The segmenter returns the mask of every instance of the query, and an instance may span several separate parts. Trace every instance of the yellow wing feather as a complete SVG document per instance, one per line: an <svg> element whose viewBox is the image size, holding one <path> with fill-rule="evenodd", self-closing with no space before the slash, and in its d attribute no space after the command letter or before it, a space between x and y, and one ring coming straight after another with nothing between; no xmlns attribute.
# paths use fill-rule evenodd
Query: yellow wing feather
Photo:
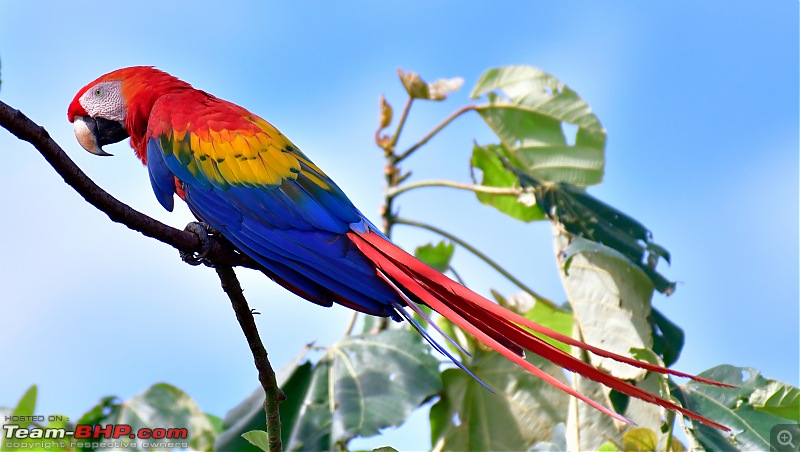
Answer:
<svg viewBox="0 0 800 452"><path fill-rule="evenodd" d="M171 112L172 121L162 121L150 129L153 137L158 137L164 156L169 160L175 158L180 165L202 184L208 183L225 190L229 185L255 187L276 186L287 180L295 180L301 172L313 183L326 190L331 189L332 185L326 175L273 126L266 121L232 104L214 98L215 103L202 105L207 113L189 120L182 119L183 110ZM187 104L186 111L190 111L197 104ZM183 124L183 130L175 130L176 124Z"/></svg>

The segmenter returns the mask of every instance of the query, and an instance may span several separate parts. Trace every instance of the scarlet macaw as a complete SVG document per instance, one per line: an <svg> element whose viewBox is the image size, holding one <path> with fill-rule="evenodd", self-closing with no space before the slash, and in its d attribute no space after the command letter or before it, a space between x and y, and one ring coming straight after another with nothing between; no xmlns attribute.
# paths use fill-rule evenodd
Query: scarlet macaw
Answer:
<svg viewBox="0 0 800 452"><path fill-rule="evenodd" d="M602 350L551 330L503 308L439 273L391 243L351 202L339 187L319 168L271 124L243 108L195 88L173 76L155 68L139 66L120 69L104 75L82 88L68 107L68 115L80 144L92 154L109 155L101 147L128 137L137 157L147 166L153 191L161 205L171 212L175 193L186 202L195 217L215 229L243 252L262 265L265 273L285 288L303 298L326 307L334 302L367 314L408 321L438 350L468 372L414 320L405 307L424 316L418 305L425 304L491 348L551 384L615 418L629 423L625 418L550 376L524 359L526 349L561 366L625 394L683 413L688 417L723 430L728 428L599 370L545 342L527 329L570 345L650 371L685 377L709 384L726 385Z"/></svg>

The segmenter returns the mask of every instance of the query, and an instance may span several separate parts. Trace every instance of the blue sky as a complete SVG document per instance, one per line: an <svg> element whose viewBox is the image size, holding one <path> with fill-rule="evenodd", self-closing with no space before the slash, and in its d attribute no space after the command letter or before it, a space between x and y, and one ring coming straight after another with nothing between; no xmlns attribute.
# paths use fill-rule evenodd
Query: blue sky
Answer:
<svg viewBox="0 0 800 452"><path fill-rule="evenodd" d="M798 384L798 6L796 2L536 2L381 2L311 3L241 2L213 3L144 1L128 4L101 2L63 3L0 2L1 99L40 122L94 180L125 203L179 228L192 219L185 209L165 213L152 195L147 176L125 142L108 148L117 157L100 159L81 150L66 119L66 107L78 89L104 72L128 65L155 65L221 97L242 105L275 124L338 183L366 215L375 220L382 197L382 154L372 143L380 93L399 110L406 98L396 77L397 67L417 71L427 79L464 76L466 86L447 103L416 103L400 144L409 145L467 100L469 89L486 68L527 63L546 70L576 90L590 103L609 133L605 182L590 192L642 221L673 254L673 266L662 271L681 284L673 297L656 296L654 305L686 330L687 342L677 368L695 373L722 363L755 367L767 377ZM221 416L258 385L249 352L213 271L181 264L174 250L109 221L70 190L31 147L0 130L4 168L0 196L4 212L0 226L0 405L12 405L31 383L40 385L39 414L61 413L77 417L104 395L130 397L163 380L184 389L207 411ZM555 267L548 224L520 225L481 205L468 193L435 188L399 198L403 215L451 230L494 256L528 284L555 299L564 299ZM308 341L329 345L341 336L350 315L344 308L324 309L290 296L259 274L241 271L241 277L274 365L280 368ZM492 134L477 116L461 118L405 164L417 180L442 177L467 182L470 144L493 142ZM380 440L361 441L353 446L390 444L406 450L430 447L424 412ZM463 251L457 251L456 268L479 291L515 292L513 287ZM402 246L411 247L436 237L400 226L394 236Z"/></svg>

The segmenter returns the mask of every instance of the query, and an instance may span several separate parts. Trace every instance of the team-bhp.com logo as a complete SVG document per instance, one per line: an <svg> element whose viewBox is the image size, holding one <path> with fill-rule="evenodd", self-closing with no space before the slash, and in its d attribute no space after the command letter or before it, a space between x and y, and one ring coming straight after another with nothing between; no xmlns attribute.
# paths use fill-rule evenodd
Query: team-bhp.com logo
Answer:
<svg viewBox="0 0 800 452"><path fill-rule="evenodd" d="M115 424L99 425L78 424L73 429L35 426L31 427L25 427L14 424L7 424L3 426L4 432L4 443L9 448L21 448L42 447L43 443L37 446L38 441L50 443L57 442L73 447L96 448L124 448L129 447L140 448L188 448L188 442L181 440L188 440L188 428L139 428L135 430L128 424Z"/></svg>

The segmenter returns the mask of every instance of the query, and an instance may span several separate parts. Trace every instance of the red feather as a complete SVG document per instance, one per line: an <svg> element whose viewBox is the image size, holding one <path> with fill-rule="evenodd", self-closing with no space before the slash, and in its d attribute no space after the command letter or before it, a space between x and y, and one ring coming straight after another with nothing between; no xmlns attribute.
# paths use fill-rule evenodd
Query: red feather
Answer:
<svg viewBox="0 0 800 452"><path fill-rule="evenodd" d="M649 371L689 378L699 382L725 387L732 387L726 384L680 372L606 351L561 334L533 322L488 300L467 288L456 283L404 251L378 234L349 232L348 236L365 256L375 264L379 275L384 274L394 282L402 296L420 300L437 312L475 337L484 344L554 386L587 403L606 414L622 421L631 422L624 417L571 388L525 360L518 352L520 347L538 355L566 369L603 384L621 393L679 412L692 419L724 431L728 428L669 401L645 391L625 381L599 370L551 345L525 328L572 346Z"/></svg>

